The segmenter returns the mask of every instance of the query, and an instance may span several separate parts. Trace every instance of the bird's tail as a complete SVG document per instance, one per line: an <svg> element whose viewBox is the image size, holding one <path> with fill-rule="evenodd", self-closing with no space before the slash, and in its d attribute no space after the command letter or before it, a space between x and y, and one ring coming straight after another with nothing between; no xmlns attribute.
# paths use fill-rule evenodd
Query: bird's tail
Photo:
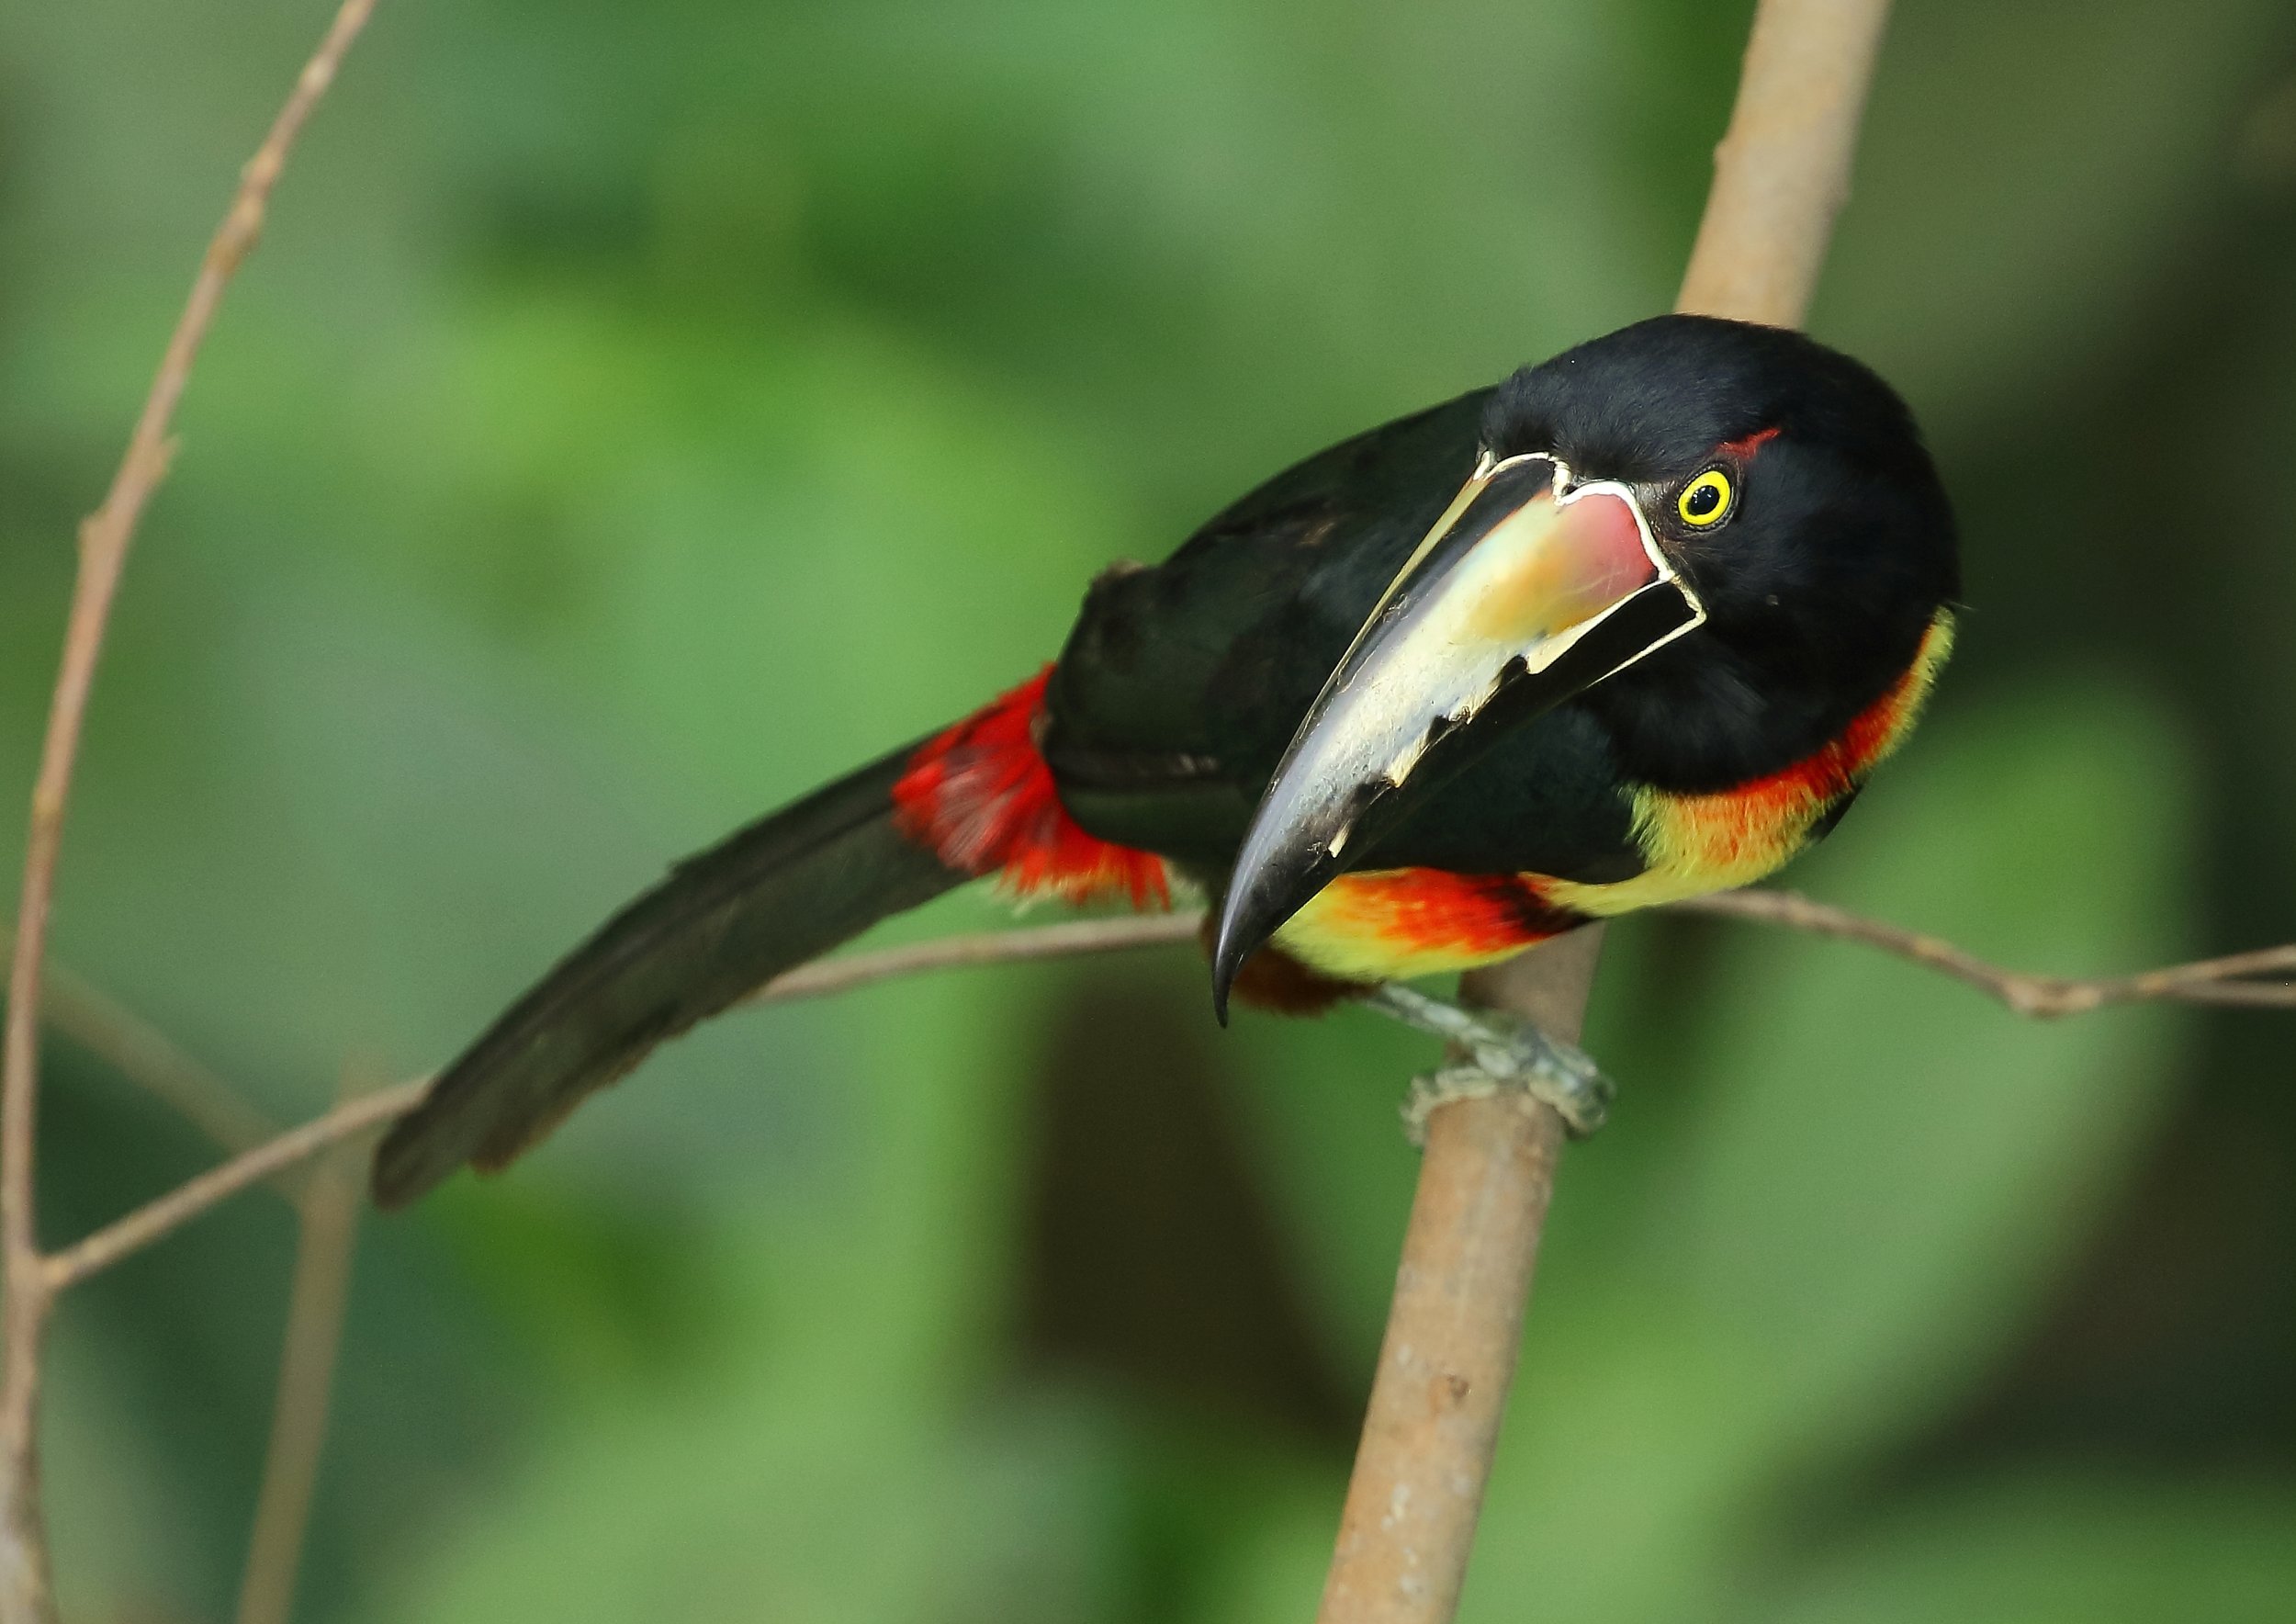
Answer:
<svg viewBox="0 0 2296 1624"><path fill-rule="evenodd" d="M675 867L664 881L621 910L515 1003L440 1076L422 1104L395 1126L377 1152L374 1199L387 1209L412 1201L466 1162L494 1171L545 1136L588 1095L634 1069L653 1048L889 916L917 907L974 876L1000 871L1015 889L1072 898L1117 890L1139 904L1164 897L1161 860L1091 839L1066 817L1037 745L1045 677L1041 675L939 736L887 756L766 818Z"/></svg>
<svg viewBox="0 0 2296 1624"><path fill-rule="evenodd" d="M633 1069L655 1046L717 1013L782 972L826 952L884 918L929 900L968 877L901 832L894 792L913 753L904 750L838 781L677 865L660 884L622 909L509 1009L443 1073L421 1107L396 1125L379 1148L374 1168L374 1198L386 1208L411 1202L467 1160L489 1171L502 1167L553 1129L584 1097Z"/></svg>

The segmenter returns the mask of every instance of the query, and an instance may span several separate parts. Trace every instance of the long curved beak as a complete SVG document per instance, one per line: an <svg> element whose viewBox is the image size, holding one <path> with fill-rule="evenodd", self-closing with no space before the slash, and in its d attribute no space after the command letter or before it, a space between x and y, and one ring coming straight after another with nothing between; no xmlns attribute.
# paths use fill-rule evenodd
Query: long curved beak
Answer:
<svg viewBox="0 0 2296 1624"><path fill-rule="evenodd" d="M1573 484L1568 468L1548 456L1527 456L1480 468L1396 576L1300 727L1247 831L1224 899L1213 952L1214 1007L1224 1022L1229 988L1245 959L1368 845L1372 830L1387 829L1481 752L1453 748L1428 761L1436 744L1480 717L1519 726L1703 623L1705 609L1658 547L1632 491L1615 481ZM1478 728L1476 737L1493 739L1502 728Z"/></svg>

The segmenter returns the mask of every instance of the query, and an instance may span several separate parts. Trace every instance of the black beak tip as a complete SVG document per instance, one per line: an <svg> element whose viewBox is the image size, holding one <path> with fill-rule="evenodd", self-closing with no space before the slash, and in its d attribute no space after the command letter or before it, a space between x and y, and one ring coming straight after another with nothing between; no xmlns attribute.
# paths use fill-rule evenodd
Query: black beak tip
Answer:
<svg viewBox="0 0 2296 1624"><path fill-rule="evenodd" d="M1269 919L1262 902L1250 887L1233 887L1223 899L1210 954L1214 1013L1223 1028L1228 1024L1231 993L1243 966L1268 938L1279 919Z"/></svg>
<svg viewBox="0 0 2296 1624"><path fill-rule="evenodd" d="M1213 1008L1222 1026L1227 1024L1231 991L1243 967L1330 878L1336 867L1326 848L1319 843L1298 854L1233 876L1221 906L1211 954Z"/></svg>
<svg viewBox="0 0 2296 1624"><path fill-rule="evenodd" d="M1233 983L1248 951L1238 951L1233 933L1225 920L1214 951L1212 964L1212 1003L1216 1019L1223 1029L1229 1024L1230 996Z"/></svg>

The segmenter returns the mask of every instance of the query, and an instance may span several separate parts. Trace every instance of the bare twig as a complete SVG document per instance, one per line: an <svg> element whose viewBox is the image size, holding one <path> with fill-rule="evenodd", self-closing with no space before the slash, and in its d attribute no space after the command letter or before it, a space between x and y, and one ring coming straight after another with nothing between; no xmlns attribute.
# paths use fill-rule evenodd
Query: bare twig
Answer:
<svg viewBox="0 0 2296 1624"><path fill-rule="evenodd" d="M1942 941L1784 892L1757 889L1671 904L1678 911L1711 914L1857 941L1955 976L1991 994L2018 1013L2037 1017L2073 1014L2113 1003L2147 999L2296 1006L2296 984L2242 983L2237 977L2279 972L2296 975L2296 944L2093 980L2034 975L1998 967ZM780 976L742 1001L750 1008L834 996L896 978L944 969L983 967L1168 945L1198 939L1203 916L1186 911L974 932L820 961ZM430 1084L426 1077L354 1102L269 1140L49 1259L60 1284L73 1283L152 1243L247 1187L279 1176L343 1140L414 1108ZM1534 995L1551 995L1538 1019L1556 1032L1575 1032L1580 1016L1569 981L1558 982L1567 960L1591 963L1597 936L1584 930L1567 939L1570 953L1551 945L1506 967L1525 984L1505 1007L1522 1009ZM140 1030L143 1024L106 999L105 1008Z"/></svg>
<svg viewBox="0 0 2296 1624"><path fill-rule="evenodd" d="M1953 943L1783 890L1761 888L1717 894L1669 904L1669 911L1710 915L1854 941L1953 976L1998 998L2015 1013L2036 1018L2059 1017L2124 1002L2159 1000L2246 1006L2296 1007L2296 979L2259 982L2248 978L2268 976L2296 977L2296 942L2108 977L2080 978L2014 970L1990 963ZM980 966L1125 950L1194 940L1201 933L1202 915L1185 912L1102 919L955 935L907 946L819 961L778 977L744 1002L762 1004L833 995L895 977L945 968ZM1574 1030L1581 1016L1565 1002L1554 1007L1558 1026ZM1561 965L1551 949L1542 949L1524 962ZM1571 938L1583 950L1593 931L1581 930Z"/></svg>
<svg viewBox="0 0 2296 1624"><path fill-rule="evenodd" d="M359 1212L364 1200L366 1145L356 1138L339 1142L319 1156L297 1201L298 1234L272 1428L243 1574L237 1624L288 1624L323 1442L345 1311ZM346 1069L346 1090L357 1072Z"/></svg>
<svg viewBox="0 0 2296 1624"><path fill-rule="evenodd" d="M1789 891L1762 889L1720 894L1674 904L1679 910L1781 925L1808 932L1863 943L1946 974L1994 997L2018 1014L2044 1019L2083 1013L2112 1004L2149 1000L2296 1008L2296 981L2257 982L2251 976L2296 975L2296 943L2115 976L2077 978L2019 972L1995 965L1942 939L1877 921Z"/></svg>
<svg viewBox="0 0 2296 1624"><path fill-rule="evenodd" d="M1450 1426L1385 1440L1377 1386L1318 1624L1446 1624L1454 1615L1515 1354L1522 1307L1540 1237L1550 1179L1536 1145L1559 1142L1560 1125L1548 1106L1531 1106L1538 1137L1517 1153L1503 1153L1502 1100L1446 1104L1430 1118L1420 1183L1387 1334L1388 1348L1408 1348L1424 1370L1480 1384L1491 1402L1460 1411ZM1677 309L1791 326L1806 310L1842 197L1888 0L1759 0L1730 127L1716 152L1716 174ZM1520 976L1485 978L1469 988L1550 1026L1574 1029L1582 1019L1599 940L1591 930L1572 954L1552 946L1531 953ZM1382 1484L1421 1483L1434 1462L1454 1472L1443 1483L1446 1516L1406 1517L1377 1501ZM1462 1209L1450 1192L1479 1191L1514 1203ZM1516 1274L1502 1290L1490 1284L1495 1246ZM1446 1388L1423 1382L1405 1403L1439 1404ZM1443 1120L1472 1112L1487 1119L1471 1132Z"/></svg>
<svg viewBox="0 0 2296 1624"><path fill-rule="evenodd" d="M1554 1110L1514 1091L1438 1106L1428 1117L1424 1156L1388 1325L1320 1611L1325 1620L1446 1620L1456 1608L1515 1362L1520 1327L1564 1131ZM1469 978L1462 993L1475 1001L1531 1014L1550 1035L1576 1042L1600 938L1583 930Z"/></svg>
<svg viewBox="0 0 2296 1624"><path fill-rule="evenodd" d="M44 1260L47 1289L59 1291L131 1256L246 1189L414 1109L431 1086L427 1077L360 1098L237 1156ZM943 968L984 966L1133 949L1195 939L1201 916L1186 913L1066 922L1041 927L966 934L819 962L780 976L744 1001L755 1006L837 995L885 980Z"/></svg>
<svg viewBox="0 0 2296 1624"><path fill-rule="evenodd" d="M50 1272L38 1248L34 1177L41 965L63 823L86 707L113 600L139 518L168 468L172 418L228 283L260 235L267 202L293 143L371 10L374 0L345 0L246 169L225 219L214 235L166 348L107 495L80 528L78 573L31 806L4 1045L0 1045L0 1280L6 1287L4 1364L0 1364L0 1624L41 1624L53 1611L38 1494L37 1418L39 1360L50 1303Z"/></svg>
<svg viewBox="0 0 2296 1624"><path fill-rule="evenodd" d="M235 1194L346 1139L400 1116L419 1103L431 1083L426 1077L352 1100L190 1180L80 1241L43 1258L44 1283L51 1292L61 1291L124 1259Z"/></svg>
<svg viewBox="0 0 2296 1624"><path fill-rule="evenodd" d="M1050 926L957 935L895 948L818 961L780 976L741 1002L764 1004L829 996L891 978L945 968L976 966L1120 951L1197 939L1203 920L1200 913L1186 912L1065 922Z"/></svg>
<svg viewBox="0 0 2296 1624"><path fill-rule="evenodd" d="M279 1131L278 1125L215 1073L180 1049L163 1032L101 990L51 960L43 974L43 1024L70 1038L175 1112L226 1152L239 1152L258 1145Z"/></svg>
<svg viewBox="0 0 2296 1624"><path fill-rule="evenodd" d="M1514 1095L1446 1104L1434 1112L1397 1291L1324 1602L1327 1619L1440 1619L1455 1605L1514 1367L1514 1349L1562 1135L1554 1112ZM334 1159L297 1189L303 1226L274 1438L242 1603L242 1620L284 1618L316 1464L351 1240L360 1138L419 1105L430 1084L424 1078L345 1102L318 1120L266 1141L43 1261L51 1296L127 1257L247 1189L331 1151ZM1778 890L1696 898L1675 908L1863 942L1964 980L2026 1016L2057 1016L2145 998L2296 1005L2296 985L2241 981L2256 975L2296 975L2296 943L2093 981L2000 969L1948 942ZM929 970L995 965L1175 943L1197 937L1201 916L1176 913L973 933L821 962L777 978L746 1001L758 1005L824 997ZM1469 998L1527 1014L1553 1034L1575 1040L1600 943L1595 931L1583 931L1466 982ZM84 1009L101 1011L97 1038L188 1066L165 1039L94 988L73 988Z"/></svg>
<svg viewBox="0 0 2296 1624"><path fill-rule="evenodd" d="M1714 180L1676 309L1787 327L1800 324L1816 288L1836 216L1846 199L1860 123L1888 10L1886 0L1762 0L1755 14L1730 124L1716 151Z"/></svg>

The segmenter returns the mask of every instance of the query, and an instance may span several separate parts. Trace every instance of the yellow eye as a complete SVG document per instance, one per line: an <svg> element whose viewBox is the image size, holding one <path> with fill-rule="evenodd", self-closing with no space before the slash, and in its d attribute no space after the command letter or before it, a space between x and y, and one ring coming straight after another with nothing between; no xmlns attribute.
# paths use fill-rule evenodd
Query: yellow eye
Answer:
<svg viewBox="0 0 2296 1624"><path fill-rule="evenodd" d="M1685 486L1678 500L1678 511L1683 522L1694 527L1710 527L1727 515L1732 505L1733 489L1728 478L1719 469L1709 469Z"/></svg>

